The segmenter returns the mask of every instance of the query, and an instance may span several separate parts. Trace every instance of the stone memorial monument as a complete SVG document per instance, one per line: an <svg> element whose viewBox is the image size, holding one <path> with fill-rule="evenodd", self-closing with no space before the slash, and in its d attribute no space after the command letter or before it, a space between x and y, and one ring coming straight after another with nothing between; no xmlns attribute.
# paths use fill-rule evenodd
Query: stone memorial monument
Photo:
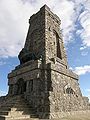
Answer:
<svg viewBox="0 0 90 120"><path fill-rule="evenodd" d="M44 5L38 12L30 17L29 22L29 27L24 47L20 52L18 56L18 57L20 61L20 65L16 66L16 67L12 72L8 74L8 79L9 91L7 96L6 99L12 99L16 100L17 99L21 96L23 96L22 100L23 99L25 99L30 106L35 110L35 114L37 115L37 118L45 119L54 118L59 118L61 112L79 111L88 109L89 101L88 103L88 98L82 96L82 94L79 85L78 79L79 79L78 75L77 75L70 70L69 71L68 65L66 52L63 41L62 34L60 30L60 26L61 22L60 18L50 10L50 8L46 5Z"/></svg>

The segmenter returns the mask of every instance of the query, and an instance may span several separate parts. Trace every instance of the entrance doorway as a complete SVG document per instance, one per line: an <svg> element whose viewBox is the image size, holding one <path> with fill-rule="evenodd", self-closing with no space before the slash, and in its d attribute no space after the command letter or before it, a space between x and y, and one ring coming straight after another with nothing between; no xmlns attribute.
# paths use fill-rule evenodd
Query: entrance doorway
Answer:
<svg viewBox="0 0 90 120"><path fill-rule="evenodd" d="M18 88L17 91L18 94L24 94L22 93L26 92L26 82L21 78L20 78L17 83Z"/></svg>

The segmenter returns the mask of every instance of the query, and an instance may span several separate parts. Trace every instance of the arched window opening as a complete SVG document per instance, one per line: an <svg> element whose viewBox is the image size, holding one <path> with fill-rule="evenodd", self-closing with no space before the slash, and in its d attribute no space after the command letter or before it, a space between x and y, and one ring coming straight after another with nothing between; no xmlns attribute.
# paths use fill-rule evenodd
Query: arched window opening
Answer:
<svg viewBox="0 0 90 120"><path fill-rule="evenodd" d="M58 58L62 59L61 50L60 46L59 37L58 33L54 30L53 30L56 42L56 51L57 53L56 54Z"/></svg>
<svg viewBox="0 0 90 120"><path fill-rule="evenodd" d="M59 37L56 35L57 48L57 57L61 59L62 59L61 54L60 44L59 41Z"/></svg>
<svg viewBox="0 0 90 120"><path fill-rule="evenodd" d="M64 93L67 94L75 94L75 93L70 84L68 83L69 84L65 85L64 89Z"/></svg>
<svg viewBox="0 0 90 120"><path fill-rule="evenodd" d="M66 91L67 94L73 94L74 92L72 88L70 87L71 88L67 88Z"/></svg>

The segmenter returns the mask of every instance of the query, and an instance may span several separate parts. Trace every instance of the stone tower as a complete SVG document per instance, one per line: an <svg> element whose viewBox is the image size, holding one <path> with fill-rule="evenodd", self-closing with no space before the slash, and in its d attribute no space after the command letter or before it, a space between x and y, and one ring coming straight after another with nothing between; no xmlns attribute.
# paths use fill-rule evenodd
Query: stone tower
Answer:
<svg viewBox="0 0 90 120"><path fill-rule="evenodd" d="M29 103L31 105L36 109L37 113L39 116L39 118L57 118L60 112L65 111L63 112L82 110L87 108L87 104L86 100L82 95L79 86L78 80L78 76L70 70L68 68L67 58L66 53L63 42L62 35L60 30L60 26L61 22L58 16L50 11L50 9L48 6L44 5L40 10L40 11L30 17L29 24L28 35L27 33L26 41L24 47L21 51L18 56L20 61L20 65L17 66L8 76L9 81L8 79L9 90L8 95L16 95L23 94L25 98Z"/></svg>

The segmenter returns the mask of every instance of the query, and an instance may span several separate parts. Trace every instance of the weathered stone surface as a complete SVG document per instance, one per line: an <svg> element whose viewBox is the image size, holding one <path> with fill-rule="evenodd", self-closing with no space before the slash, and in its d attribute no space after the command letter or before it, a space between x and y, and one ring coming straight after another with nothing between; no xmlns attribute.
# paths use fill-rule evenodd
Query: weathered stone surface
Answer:
<svg viewBox="0 0 90 120"><path fill-rule="evenodd" d="M13 96L10 96L12 97L8 96L4 99L6 99L5 102L4 101L0 107L0 120L28 120L26 119L31 120L33 118L33 120L34 120L34 119L39 120L34 108L33 107L28 105L28 103L23 97L23 95L17 95Z"/></svg>
<svg viewBox="0 0 90 120"><path fill-rule="evenodd" d="M78 111L88 110L89 108L89 103L87 98L82 96L79 85L78 80L78 75L77 75L70 70L69 71L68 65L66 52L65 50L61 32L60 30L60 26L61 22L58 16L51 12L49 8L45 4L40 10L40 11L35 14L31 16L29 22L30 24L25 44L24 48L21 51L19 55L20 65L17 66L8 76L8 81L9 89L8 96L14 96L20 94L24 94L25 99L29 102L29 104L33 106L34 109L36 109L37 115L41 118L47 119L52 118L50 119L57 118L55 119L60 118L61 114L65 114L65 112Z"/></svg>

